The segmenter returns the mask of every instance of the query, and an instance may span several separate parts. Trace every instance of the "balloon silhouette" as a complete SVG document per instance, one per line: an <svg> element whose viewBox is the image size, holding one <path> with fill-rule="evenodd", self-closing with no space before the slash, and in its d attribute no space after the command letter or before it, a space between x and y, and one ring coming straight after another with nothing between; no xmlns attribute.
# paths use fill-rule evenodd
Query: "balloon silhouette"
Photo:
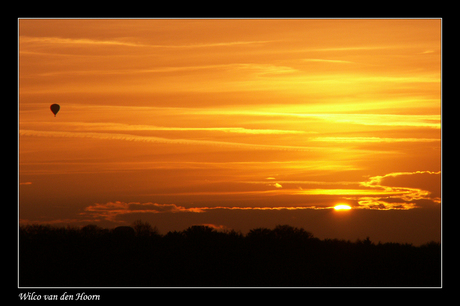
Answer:
<svg viewBox="0 0 460 306"><path fill-rule="evenodd" d="M50 108L54 115L55 118L56 116L56 115L59 111L60 110L60 106L57 104L52 104L50 107Z"/></svg>

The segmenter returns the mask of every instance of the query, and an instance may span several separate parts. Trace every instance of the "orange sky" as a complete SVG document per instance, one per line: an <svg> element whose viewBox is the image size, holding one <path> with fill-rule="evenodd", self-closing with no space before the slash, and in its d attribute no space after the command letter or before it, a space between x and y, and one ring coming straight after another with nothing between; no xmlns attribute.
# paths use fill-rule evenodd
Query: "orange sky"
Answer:
<svg viewBox="0 0 460 306"><path fill-rule="evenodd" d="M441 20L334 20L330 19L266 20L161 20L61 20L19 19L19 209L21 222L84 225L90 223L111 227L142 219L158 226L160 231L181 230L193 224L211 224L217 228L246 231L259 226L270 227L280 223L303 227L318 237L353 239L369 236L374 239L419 243L440 239L441 101ZM353 207L348 211L333 211L332 206L345 203ZM54 117L49 108L52 103L60 103L61 111Z"/></svg>

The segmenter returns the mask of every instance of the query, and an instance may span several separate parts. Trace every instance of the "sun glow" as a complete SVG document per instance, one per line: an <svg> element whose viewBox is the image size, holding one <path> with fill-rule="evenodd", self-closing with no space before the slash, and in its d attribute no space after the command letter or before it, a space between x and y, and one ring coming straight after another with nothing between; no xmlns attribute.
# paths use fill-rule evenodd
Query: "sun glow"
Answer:
<svg viewBox="0 0 460 306"><path fill-rule="evenodd" d="M352 208L348 205L343 204L339 204L339 205L334 206L334 208L336 211L349 210Z"/></svg>

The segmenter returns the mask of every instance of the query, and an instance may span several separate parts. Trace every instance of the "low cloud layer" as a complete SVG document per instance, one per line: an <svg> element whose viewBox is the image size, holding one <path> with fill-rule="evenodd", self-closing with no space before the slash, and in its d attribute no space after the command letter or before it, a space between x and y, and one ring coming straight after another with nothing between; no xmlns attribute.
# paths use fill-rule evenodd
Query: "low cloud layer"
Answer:
<svg viewBox="0 0 460 306"><path fill-rule="evenodd" d="M79 213L82 215L91 216L96 219L103 219L109 221L116 221L116 217L120 215L130 214L137 213L165 213L192 212L196 213L203 212L203 210L199 208L186 208L172 204L162 204L147 202L149 203L129 202L129 203L118 201L113 202L108 202L103 204L99 203L86 207L83 213Z"/></svg>
<svg viewBox="0 0 460 306"><path fill-rule="evenodd" d="M113 202L101 203L96 203L85 208L83 212L79 215L95 219L116 222L118 217L122 215L131 214L147 213L151 214L164 213L203 213L212 210L294 210L317 209L328 209L332 207L303 206L293 207L286 206L280 207L279 206L273 207L240 207L236 206L232 207L225 206L207 207L195 207L187 208L174 204L162 204L147 202L148 203L130 202L129 203L118 201Z"/></svg>

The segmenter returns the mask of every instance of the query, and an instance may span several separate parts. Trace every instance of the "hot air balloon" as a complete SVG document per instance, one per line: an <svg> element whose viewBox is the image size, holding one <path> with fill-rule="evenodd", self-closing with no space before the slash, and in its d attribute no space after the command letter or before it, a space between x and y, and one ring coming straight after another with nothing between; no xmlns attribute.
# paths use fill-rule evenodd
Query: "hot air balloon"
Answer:
<svg viewBox="0 0 460 306"><path fill-rule="evenodd" d="M54 115L55 118L56 116L56 115L59 111L60 110L60 106L57 104L52 104L50 107L50 108Z"/></svg>

